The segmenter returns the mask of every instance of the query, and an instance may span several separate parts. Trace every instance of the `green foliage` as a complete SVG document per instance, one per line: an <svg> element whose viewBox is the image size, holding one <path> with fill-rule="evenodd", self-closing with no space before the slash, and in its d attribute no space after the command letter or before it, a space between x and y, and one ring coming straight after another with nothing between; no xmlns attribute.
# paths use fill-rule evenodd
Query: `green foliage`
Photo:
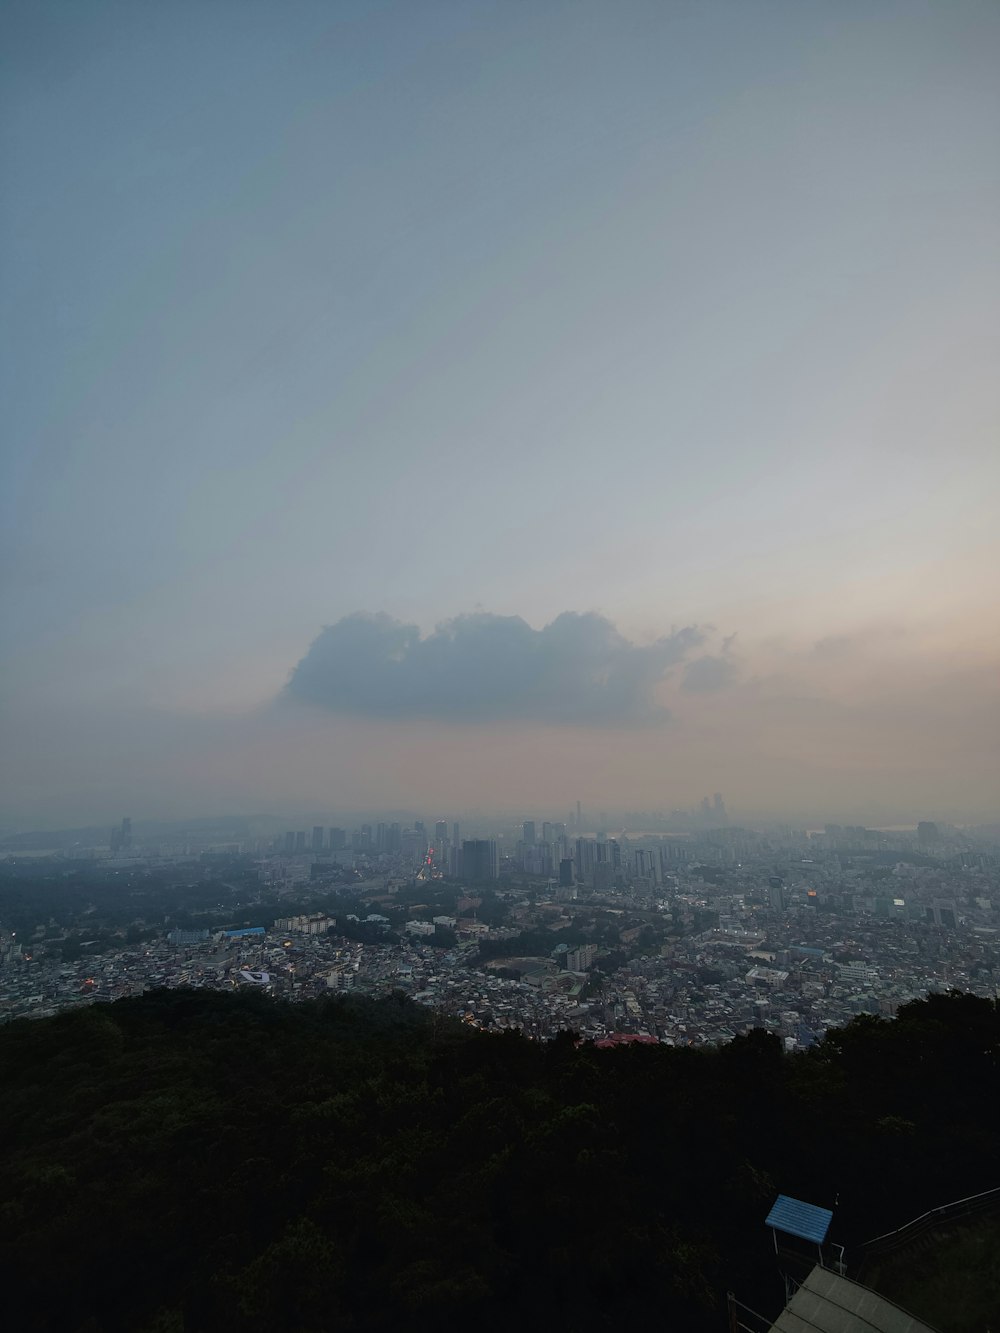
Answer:
<svg viewBox="0 0 1000 1333"><path fill-rule="evenodd" d="M1000 1222L994 1217L986 1217L947 1226L935 1234L933 1245L921 1247L918 1255L910 1251L884 1258L864 1273L866 1282L907 1310L918 1310L927 1322L950 1333L979 1333L996 1327L1000 1313Z"/></svg>
<svg viewBox="0 0 1000 1333"><path fill-rule="evenodd" d="M837 1207L837 1238L848 1246L1000 1176L1000 1135L996 1123L1000 1018L996 1004L956 994L905 1007L896 1023L860 1018L804 1056L785 1057L776 1038L755 1031L714 1052L641 1045L601 1051L566 1034L549 1043L475 1033L395 996L381 1002L335 998L290 1007L256 994L169 991L0 1029L0 1255L8 1320L21 1333L58 1329L106 1333L246 1333L252 1330L433 1330L568 1326L586 1331L625 1327L630 1319L693 1331L718 1328L727 1286L758 1308L773 1309L782 1299L762 1221L777 1190Z"/></svg>

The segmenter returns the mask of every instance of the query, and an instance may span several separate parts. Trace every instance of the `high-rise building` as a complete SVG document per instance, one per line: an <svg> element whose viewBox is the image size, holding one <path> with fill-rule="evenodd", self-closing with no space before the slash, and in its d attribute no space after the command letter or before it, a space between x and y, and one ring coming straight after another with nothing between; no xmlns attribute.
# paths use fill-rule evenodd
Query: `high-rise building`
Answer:
<svg viewBox="0 0 1000 1333"><path fill-rule="evenodd" d="M452 841L456 848L456 849L460 847L460 825L458 821L454 821L452 827Z"/></svg>
<svg viewBox="0 0 1000 1333"><path fill-rule="evenodd" d="M536 834L535 821L524 821L522 828L522 840L527 845L534 845L536 840Z"/></svg>
<svg viewBox="0 0 1000 1333"><path fill-rule="evenodd" d="M416 828L403 830L400 836L400 853L410 859L423 859L426 855L428 843L425 830Z"/></svg>
<svg viewBox="0 0 1000 1333"><path fill-rule="evenodd" d="M939 831L936 823L929 821L919 821L917 827L917 835L918 843L922 846L933 844L939 840Z"/></svg>
<svg viewBox="0 0 1000 1333"><path fill-rule="evenodd" d="M131 817L124 817L119 828L112 830L110 841L110 849L112 853L130 849L132 845Z"/></svg>
<svg viewBox="0 0 1000 1333"><path fill-rule="evenodd" d="M306 849L306 834L304 830L295 832L295 853L304 853Z"/></svg>
<svg viewBox="0 0 1000 1333"><path fill-rule="evenodd" d="M602 860L593 866L593 888L597 891L607 891L614 885L614 868L608 860Z"/></svg>
<svg viewBox="0 0 1000 1333"><path fill-rule="evenodd" d="M322 826L314 826L312 830L312 835L311 850L314 852L322 851L324 846L324 831Z"/></svg>
<svg viewBox="0 0 1000 1333"><path fill-rule="evenodd" d="M462 875L469 880L496 880L499 876L499 862L496 842L491 839L476 839L462 842Z"/></svg>
<svg viewBox="0 0 1000 1333"><path fill-rule="evenodd" d="M435 825L435 845L440 846L447 838L447 822L444 820L438 820Z"/></svg>
<svg viewBox="0 0 1000 1333"><path fill-rule="evenodd" d="M294 831L287 831L284 836L284 848L285 854L290 855L294 854L295 846L295 835Z"/></svg>
<svg viewBox="0 0 1000 1333"><path fill-rule="evenodd" d="M595 839L585 838L576 838L575 872L576 877L584 881L588 881L592 878L594 866L598 863L599 851L603 847Z"/></svg>
<svg viewBox="0 0 1000 1333"><path fill-rule="evenodd" d="M332 826L329 830L329 845L331 851L343 850L346 845L346 831L342 828Z"/></svg>

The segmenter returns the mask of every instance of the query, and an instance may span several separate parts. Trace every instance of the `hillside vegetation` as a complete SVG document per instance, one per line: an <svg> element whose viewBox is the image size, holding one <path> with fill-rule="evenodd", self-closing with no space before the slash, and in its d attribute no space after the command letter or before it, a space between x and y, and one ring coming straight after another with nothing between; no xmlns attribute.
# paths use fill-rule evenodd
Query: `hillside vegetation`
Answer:
<svg viewBox="0 0 1000 1333"><path fill-rule="evenodd" d="M955 993L908 1005L894 1022L860 1018L805 1055L784 1056L776 1039L756 1031L714 1051L640 1045L601 1051L566 1034L549 1044L478 1034L397 999L279 1004L258 995L171 991L0 1029L0 1254L6 1315L19 1331L59 1329L72 1333L247 1333L251 1330L414 1330L530 1328L621 1329L635 1319L692 1331L724 1328L725 1290L772 1314L783 1296L763 1220L777 1191L836 1208L832 1237L851 1248L932 1205L1000 1183L1000 1011L996 1003Z"/></svg>

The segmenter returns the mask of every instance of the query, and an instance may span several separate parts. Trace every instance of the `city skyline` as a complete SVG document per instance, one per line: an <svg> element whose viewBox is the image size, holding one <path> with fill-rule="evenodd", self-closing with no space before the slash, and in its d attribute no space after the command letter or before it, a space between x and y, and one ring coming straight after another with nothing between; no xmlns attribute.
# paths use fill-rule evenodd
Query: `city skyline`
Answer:
<svg viewBox="0 0 1000 1333"><path fill-rule="evenodd" d="M986 822L1000 813L1000 541L994 511L1000 465L999 9L965 0L923 9L901 0L815 9L784 0L690 4L363 2L148 7L17 0L5 8L0 390L7 408L2 467L4 712L0 828L16 830L107 821L325 809L447 809L674 808L718 790L750 818Z"/></svg>

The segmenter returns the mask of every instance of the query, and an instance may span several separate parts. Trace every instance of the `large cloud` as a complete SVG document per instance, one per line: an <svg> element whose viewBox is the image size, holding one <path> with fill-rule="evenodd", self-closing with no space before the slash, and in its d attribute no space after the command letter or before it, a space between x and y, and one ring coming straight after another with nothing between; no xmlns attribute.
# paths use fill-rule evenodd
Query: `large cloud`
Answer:
<svg viewBox="0 0 1000 1333"><path fill-rule="evenodd" d="M384 615L353 614L323 629L295 668L286 689L290 696L340 712L367 716L476 721L517 720L593 726L658 722L669 716L655 698L655 688L669 670L704 640L698 627L686 627L648 645L634 644L621 635L610 621L598 615L566 612L538 631L519 617L481 613L464 615L441 624L424 638L417 627Z"/></svg>
<svg viewBox="0 0 1000 1333"><path fill-rule="evenodd" d="M692 660L685 668L681 684L683 690L690 693L710 693L724 689L736 680L739 673L737 665L728 655L705 655Z"/></svg>

